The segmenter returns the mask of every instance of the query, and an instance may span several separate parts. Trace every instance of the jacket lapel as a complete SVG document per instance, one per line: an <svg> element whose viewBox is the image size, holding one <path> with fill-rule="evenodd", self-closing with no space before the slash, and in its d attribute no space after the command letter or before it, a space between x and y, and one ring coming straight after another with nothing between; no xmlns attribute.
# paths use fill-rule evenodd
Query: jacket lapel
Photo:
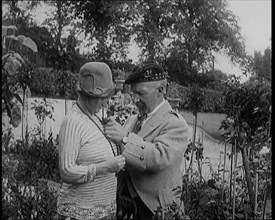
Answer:
<svg viewBox="0 0 275 220"><path fill-rule="evenodd" d="M159 109L158 110L155 114L153 114L151 118L147 121L146 122L141 129L137 134L142 137L145 137L147 135L159 125L162 121L164 117L168 112L172 110L171 106L170 105L167 100L166 100L163 106Z"/></svg>
<svg viewBox="0 0 275 220"><path fill-rule="evenodd" d="M129 131L132 131L134 127L137 122L138 118L138 114L134 115L132 115L132 116L128 118L124 125L124 128Z"/></svg>

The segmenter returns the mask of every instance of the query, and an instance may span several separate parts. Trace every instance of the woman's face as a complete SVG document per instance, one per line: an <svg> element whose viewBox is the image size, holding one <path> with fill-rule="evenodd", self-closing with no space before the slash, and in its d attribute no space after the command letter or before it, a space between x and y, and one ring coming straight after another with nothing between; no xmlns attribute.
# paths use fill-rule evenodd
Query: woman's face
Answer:
<svg viewBox="0 0 275 220"><path fill-rule="evenodd" d="M87 98L85 104L86 107L90 114L95 114L99 112L102 107L106 107L107 106L107 102L108 98Z"/></svg>

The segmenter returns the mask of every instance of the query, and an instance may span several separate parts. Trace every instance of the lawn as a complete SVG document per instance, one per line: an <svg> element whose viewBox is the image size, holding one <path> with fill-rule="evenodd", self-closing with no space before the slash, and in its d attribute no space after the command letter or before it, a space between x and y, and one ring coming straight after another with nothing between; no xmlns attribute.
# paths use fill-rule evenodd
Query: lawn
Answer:
<svg viewBox="0 0 275 220"><path fill-rule="evenodd" d="M198 114L197 121L197 126L198 126L204 130L215 139L219 139L221 138L221 134L219 130L222 120L224 120L226 118L226 114L208 113L203 113L199 112ZM179 112L185 119L190 126L193 126L194 116L192 113L193 112L183 111L179 111Z"/></svg>
<svg viewBox="0 0 275 220"><path fill-rule="evenodd" d="M225 146L221 139L221 134L219 128L221 125L222 120L226 119L226 114L206 113L198 113L197 123L196 138L195 142L199 141L199 140L203 142L203 158L202 163L203 161L202 171L204 179L208 179L212 178L213 172L218 174L218 170L222 169L224 161L224 156ZM189 125L193 128L193 124L194 116L192 113L193 112L183 111L178 112L183 116ZM226 172L226 176L228 179L228 175L230 168L230 162L227 155L226 160L225 168ZM237 164L240 165L242 164L242 159L240 153L238 156ZM226 150L226 154L231 153L231 146L227 144ZM198 161L194 160L194 169L198 170L197 166L197 162ZM183 166L185 170L189 165L189 160ZM221 178L222 172L219 173Z"/></svg>

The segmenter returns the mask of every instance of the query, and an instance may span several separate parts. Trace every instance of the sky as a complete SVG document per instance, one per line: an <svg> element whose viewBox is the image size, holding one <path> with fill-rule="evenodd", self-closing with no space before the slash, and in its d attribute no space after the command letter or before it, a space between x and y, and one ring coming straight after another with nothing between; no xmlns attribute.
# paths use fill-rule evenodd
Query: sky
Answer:
<svg viewBox="0 0 275 220"><path fill-rule="evenodd" d="M227 0L230 10L239 18L238 23L241 28L241 33L245 40L246 50L248 54L253 56L255 51L261 52L263 55L265 49L269 47L271 48L271 1L273 0ZM247 80L249 76L245 77L242 73L239 67L232 64L229 59L223 56L217 58L216 67L224 72L229 73L233 73L241 77L241 83Z"/></svg>
<svg viewBox="0 0 275 220"><path fill-rule="evenodd" d="M248 54L253 56L254 51L259 51L263 54L265 49L269 47L271 48L271 0L227 0L228 4L228 9L232 11L234 15L238 17L238 23L241 28L241 33L245 40L246 50ZM230 59L225 56L220 55L216 58L215 67L228 74L233 74L241 76L241 83L247 80L249 76L244 76L241 71L239 67L231 63ZM130 55L134 61L138 60L135 57L137 56L138 52L133 46L130 51Z"/></svg>
<svg viewBox="0 0 275 220"><path fill-rule="evenodd" d="M246 40L247 52L251 55L253 55L255 50L263 52L269 46L271 46L271 0L227 0L229 5L229 9L232 10L235 15L239 17L239 25L241 28L241 32Z"/></svg>

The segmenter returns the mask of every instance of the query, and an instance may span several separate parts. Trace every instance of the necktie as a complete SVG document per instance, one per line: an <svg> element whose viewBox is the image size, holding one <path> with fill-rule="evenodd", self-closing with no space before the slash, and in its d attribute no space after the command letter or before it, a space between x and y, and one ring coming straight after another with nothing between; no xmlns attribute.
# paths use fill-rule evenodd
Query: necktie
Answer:
<svg viewBox="0 0 275 220"><path fill-rule="evenodd" d="M148 114L139 114L138 117L138 119L136 123L132 132L136 134L140 131L142 124L142 122L146 119L147 115Z"/></svg>

